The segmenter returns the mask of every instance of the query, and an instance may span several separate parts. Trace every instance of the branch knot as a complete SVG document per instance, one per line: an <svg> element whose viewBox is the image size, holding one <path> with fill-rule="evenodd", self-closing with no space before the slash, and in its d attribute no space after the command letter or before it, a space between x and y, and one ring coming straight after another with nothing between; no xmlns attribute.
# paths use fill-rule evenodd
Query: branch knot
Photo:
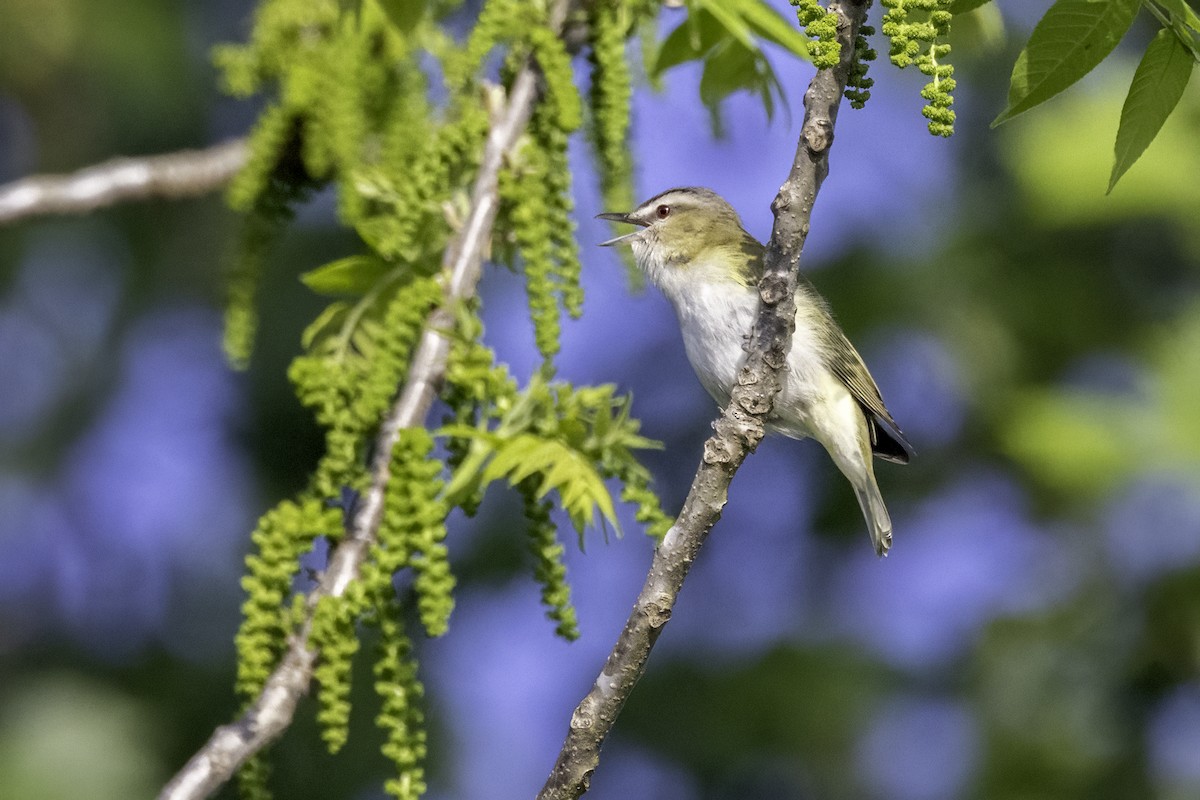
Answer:
<svg viewBox="0 0 1200 800"><path fill-rule="evenodd" d="M757 416L766 414L771 409L771 402L766 392L760 391L750 391L742 394L738 401L740 406L749 414Z"/></svg>
<svg viewBox="0 0 1200 800"><path fill-rule="evenodd" d="M815 157L820 156L831 146L833 138L833 124L829 118L821 116L812 119L804 125L801 136L806 148L811 156Z"/></svg>
<svg viewBox="0 0 1200 800"><path fill-rule="evenodd" d="M644 612L647 622L652 629L660 629L670 621L672 614L671 597L661 597L645 605Z"/></svg>
<svg viewBox="0 0 1200 800"><path fill-rule="evenodd" d="M778 304L787 296L788 288L788 281L786 276L774 273L770 273L763 276L759 283L759 294L763 304L773 306Z"/></svg>
<svg viewBox="0 0 1200 800"><path fill-rule="evenodd" d="M570 724L571 729L576 730L587 730L592 728L595 723L595 719L594 715L590 713L590 709L585 709L581 707L577 708L571 719Z"/></svg>
<svg viewBox="0 0 1200 800"><path fill-rule="evenodd" d="M718 431L717 435L706 440L704 446L703 459L706 464L719 465L732 463L735 459L735 454L731 445Z"/></svg>

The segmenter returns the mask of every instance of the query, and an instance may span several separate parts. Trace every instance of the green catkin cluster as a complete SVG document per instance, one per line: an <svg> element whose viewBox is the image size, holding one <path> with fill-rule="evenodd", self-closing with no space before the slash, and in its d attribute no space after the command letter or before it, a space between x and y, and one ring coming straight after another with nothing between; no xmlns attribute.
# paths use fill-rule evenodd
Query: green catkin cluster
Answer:
<svg viewBox="0 0 1200 800"><path fill-rule="evenodd" d="M800 23L804 26L806 35L813 40L810 44L809 51L812 62L817 69L832 69L839 63L841 50L837 35L837 13L828 11L819 4L818 0L790 0L791 4L797 8L797 15Z"/></svg>
<svg viewBox="0 0 1200 800"><path fill-rule="evenodd" d="M264 215L249 213L243 221L235 256L227 280L223 343L223 349L227 359L237 369L246 369L252 354L258 323L256 303L268 253L276 240L282 223Z"/></svg>
<svg viewBox="0 0 1200 800"><path fill-rule="evenodd" d="M277 98L251 133L251 152L247 165L231 187L231 202L238 208L259 194L275 168L281 138L298 132L302 165L312 179L337 181L339 213L351 225L358 216L360 197L351 186L340 181L374 160L369 147L381 133L381 112L399 97L411 109L408 99L419 88L413 80L397 81L392 59L402 59L408 46L382 13L370 4L358 18L342 14L337 0L266 0L258 11L252 40L248 46L217 48L214 59L224 72L226 87L240 96L276 82ZM422 116L409 117L409 130L423 127Z"/></svg>
<svg viewBox="0 0 1200 800"><path fill-rule="evenodd" d="M597 163L603 208L614 210L632 209L636 203L630 135L633 87L632 74L626 51L626 38L639 27L645 31L643 61L651 62L656 44L651 25L644 25L657 14L659 4L654 0L599 0L589 5L588 13L590 78L588 95L589 117L589 136ZM621 248L619 254L625 266L627 278L633 287L640 287L644 279L629 249Z"/></svg>
<svg viewBox="0 0 1200 800"><path fill-rule="evenodd" d="M238 791L243 800L271 800L272 796L267 786L270 773L270 764L261 752L252 756L242 765L237 774Z"/></svg>
<svg viewBox="0 0 1200 800"><path fill-rule="evenodd" d="M500 196L506 207L504 228L509 229L521 256L529 308L537 348L548 364L557 353L559 338L559 302L553 278L555 268L548 204L542 190L542 183L548 172L544 151L528 146L520 155L523 162L502 172L499 186Z"/></svg>
<svg viewBox="0 0 1200 800"><path fill-rule="evenodd" d="M890 59L897 67L902 68L915 64L930 80L920 94L927 102L921 113L929 120L928 128L931 134L947 137L952 134L955 114L951 108L955 83L952 65L943 62L950 52L950 45L937 42L948 35L952 13L948 10L952 0L880 0L888 10L883 19L882 31L890 40Z"/></svg>
<svg viewBox="0 0 1200 800"><path fill-rule="evenodd" d="M874 80L868 76L868 63L877 59L877 53L869 45L866 37L873 35L876 31L870 26L862 25L855 39L855 53L850 66L845 95L852 108L862 109L870 96L870 88L874 85Z"/></svg>
<svg viewBox="0 0 1200 800"><path fill-rule="evenodd" d="M363 319L342 350L331 347L295 359L288 372L301 402L313 410L318 423L326 429L326 449L314 472L311 483L313 492L322 498L337 498L345 486L360 491L366 486L365 452L369 444L369 435L378 425L395 392L397 384L407 368L409 356L429 312L442 298L441 290L434 278L418 278L405 285L395 288L379 319Z"/></svg>
<svg viewBox="0 0 1200 800"><path fill-rule="evenodd" d="M522 28L529 25L534 11L530 4L515 0L486 0L464 47L457 56L451 54L443 65L447 86L454 92L461 94L474 82L481 65L494 47L503 42L518 37Z"/></svg>
<svg viewBox="0 0 1200 800"><path fill-rule="evenodd" d="M275 208L289 208L309 189L330 181L336 186L339 217L355 229L391 209L379 209L369 191L363 191L366 175L390 185L409 186L413 151L434 139L425 78L417 61L419 49L391 25L376 4L365 4L360 15L342 15L338 0L265 0L258 10L250 44L215 48L214 59L223 72L226 90L243 97L273 85L277 95L260 116L249 138L247 163L229 187L229 205L250 215L236 260L227 313L226 349L235 365L246 363L255 330L254 296L259 274L272 239L262 233L279 229ZM401 241L394 241L391 249L416 254ZM419 203L404 207L422 211L426 206Z"/></svg>
<svg viewBox="0 0 1200 800"><path fill-rule="evenodd" d="M387 736L381 751L395 766L397 775L386 782L385 791L397 800L417 800L425 791L424 770L423 766L427 750L424 717L421 707L424 690L417 677L417 665L411 654L412 647L400 621L400 606L393 601L379 605L374 619L379 629L378 650L374 665L375 689L381 700L381 709L375 720Z"/></svg>
<svg viewBox="0 0 1200 800"><path fill-rule="evenodd" d="M581 282L582 267L579 256L575 223L573 217L574 207L570 166L568 162L567 134L562 128L552 128L544 134L539 128L537 118L533 121L535 135L542 143L548 157L545 189L548 196L548 217L551 222L551 239L555 267L553 275L563 310L574 320L582 315L584 297Z"/></svg>
<svg viewBox="0 0 1200 800"><path fill-rule="evenodd" d="M630 122L630 104L632 96L632 80L626 54L626 37L630 26L628 4L615 0L600 0L590 5L589 14L591 76L588 99L591 113L590 133L598 165L603 203L606 208L619 209L632 208L635 201L632 183L632 159L628 137Z"/></svg>
<svg viewBox="0 0 1200 800"><path fill-rule="evenodd" d="M510 231L521 257L536 344L548 368L559 349L560 307L576 318L581 313L582 295L579 282L580 266L574 236L574 223L570 216L569 174L566 170L566 136L547 124L518 155L519 162L501 173L500 194L505 206L504 227ZM538 140L562 140L549 152L540 143L534 144ZM536 126L543 121L535 119L532 124Z"/></svg>
<svg viewBox="0 0 1200 800"><path fill-rule="evenodd" d="M257 326L257 294L269 253L284 228L293 218L292 206L306 197L312 185L294 158L295 130L291 120L277 108L265 111L257 124L258 134L250 140L249 163L268 165L259 170L241 173L227 192L228 203L235 209L244 213L228 279L223 348L231 364L240 369L247 367L252 352Z"/></svg>
<svg viewBox="0 0 1200 800"><path fill-rule="evenodd" d="M663 512L658 497L649 486L651 479L650 473L640 463L630 462L618 466L612 473L622 482L621 500L636 506L635 519L644 525L646 534L660 541L674 523L674 519Z"/></svg>
<svg viewBox="0 0 1200 800"><path fill-rule="evenodd" d="M256 552L247 557L247 573L241 583L248 597L242 607L243 621L235 640L239 656L237 683L238 692L248 700L257 695L275 666L291 632L290 616L287 603L297 571L300 556L311 548L313 540L320 536L337 538L343 529L340 509L330 507L315 498L299 502L285 501L262 517L251 538Z"/></svg>
<svg viewBox="0 0 1200 800"><path fill-rule="evenodd" d="M414 585L421 622L430 636L445 634L453 604L454 579L446 557L444 520L449 510L440 498L442 464L431 456L434 438L423 428L401 430L392 454L390 477L385 493L382 523L358 581L348 587L343 597L324 597L319 601L313 617L312 644L322 655L314 673L319 685L317 697L322 734L331 752L337 752L347 739L351 707L349 702L351 662L359 647L355 624L370 608L394 610L396 600L392 582L394 574L408 567L417 575ZM371 615L368 620L380 621L383 617Z"/></svg>
<svg viewBox="0 0 1200 800"><path fill-rule="evenodd" d="M477 169L481 144L486 136L488 121L486 109L478 102L465 104L456 118L439 128L436 136L403 148L397 145L389 157L397 160L389 169L357 179L358 188L365 198L363 215L355 224L356 230L375 252L387 260L399 262L418 274L432 275L440 265L438 259L427 256L442 249L449 234L445 220L445 206L454 198L453 187Z"/></svg>
<svg viewBox="0 0 1200 800"><path fill-rule="evenodd" d="M561 40L548 25L544 9L514 0L490 0L484 7L461 57L447 67L448 83L465 89L471 85L480 63L498 43L522 37L525 49L511 52L506 69L516 61L510 56L524 52L533 57L541 71L542 99L534 111L523 147L501 173L499 190L505 206L497 225L498 250L502 250L507 236L520 252L537 346L549 370L559 348L560 308L576 318L582 311L582 292L579 285L580 268L572 212L570 171L567 159L568 136L582 124L582 104L574 83L570 57Z"/></svg>
<svg viewBox="0 0 1200 800"><path fill-rule="evenodd" d="M247 166L235 177L226 193L227 202L234 210L249 213L255 210L255 205L267 195L277 173L279 165L289 154L291 147L297 140L297 132L294 118L282 106L274 105L264 110L256 122L253 133L248 142Z"/></svg>
<svg viewBox="0 0 1200 800"><path fill-rule="evenodd" d="M238 691L249 701L256 697L300 625L311 615L310 644L319 655L314 674L322 736L333 752L347 741L352 667L363 626L380 632L374 672L386 742L381 749L397 768L386 789L399 800L416 800L424 790L425 736L420 684L393 583L398 573L411 575L416 616L429 636L445 633L454 601L444 524L453 504L473 512L488 481L507 478L526 499L535 572L550 616L566 639L578 636L562 556L550 515L553 502L565 508L580 534L597 510L616 523L605 479L623 478L623 494L656 537L669 525L632 450L649 446L611 386L577 388L549 381L562 311L577 317L582 307L567 147L584 116L570 55L547 21L547 4L513 0L487 0L464 48L437 24L456 4L347 3L343 0L261 0L250 43L216 50L227 90L241 98L268 90L271 95L250 137L248 163L229 189L229 203L248 216L228 311L227 348L233 361L246 361L254 334L255 289L270 248L298 202L321 185L336 190L338 218L361 237L360 253L304 276L316 292L340 295L309 327L289 373L297 395L325 432L325 448L304 491L265 514L252 537L256 551L247 560L245 620L239 633ZM527 277L537 339L547 365L524 393L483 343L476 303L458 308L442 395L458 431L445 436L446 464L435 456L435 437L423 428L401 430L391 455L380 526L354 581L314 603L294 587L302 556L319 536L334 544L346 535L346 512L333 501L369 490L371 447L433 308L445 303L439 268L477 170L501 87L491 86L498 65L501 84L529 57L539 67L539 96L520 149L502 168L495 251L513 245ZM624 42L633 26L657 12L655 0L604 0L590 7L594 78L590 117L601 170L628 192L629 75ZM505 445L535 449L543 458L525 475L482 470ZM245 796L268 799L266 761L256 756L238 775ZM442 480L447 467L464 488L452 495Z"/></svg>
<svg viewBox="0 0 1200 800"><path fill-rule="evenodd" d="M440 636L447 631L449 617L454 607L453 590L456 581L450 570L444 539L446 535L445 519L449 511L440 497L442 462L431 457L434 442L430 433L424 428L401 429L392 453L390 476L385 496L384 513L372 561L377 567L373 574L363 576L364 589L378 598L390 595L392 574L401 566L408 566L415 574L414 586L420 620L429 636Z"/></svg>
<svg viewBox="0 0 1200 800"><path fill-rule="evenodd" d="M551 519L552 502L537 498L537 483L531 480L520 482L517 488L523 499L525 516L528 523L529 550L534 559L534 577L541 585L541 600L546 609L546 617L556 624L555 633L569 641L573 641L579 637L576 614L570 599L570 588L566 579L566 567L563 559L565 550L557 537L557 527Z"/></svg>
<svg viewBox="0 0 1200 800"><path fill-rule="evenodd" d="M559 350L560 307L574 318L582 312L581 268L574 234L573 207L567 149L569 136L582 122L582 104L574 84L569 56L559 38L543 23L529 30L533 55L543 75L544 99L532 115L527 142L502 177L501 196L507 207L501 227L509 229L520 253L537 347L545 360L547 371L552 371L552 360Z"/></svg>
<svg viewBox="0 0 1200 800"><path fill-rule="evenodd" d="M348 587L343 597L322 597L313 616L312 644L322 655L314 674L320 685L317 694L322 735L332 753L339 750L348 736L351 663L359 645L354 623L371 609L396 609L393 576L402 569L411 568L416 575L414 586L421 623L431 637L445 633L454 603L452 593L455 582L446 557L444 521L449 511L440 498L442 464L431 456L434 440L425 428L401 429L392 454L390 477L385 493L383 515L376 540L362 568L361 579ZM381 622L383 611L368 615L368 621Z"/></svg>
<svg viewBox="0 0 1200 800"><path fill-rule="evenodd" d="M452 345L446 372L446 386L443 397L451 411L446 420L467 427L485 427L487 422L497 419L511 406L517 395L517 385L506 368L495 363L494 353L480 342L482 325L474 311L464 309L456 338ZM451 436L446 442L448 454L447 464L452 471L457 471L465 461L471 449L471 440ZM482 500L482 485L472 491L457 497L457 505L469 516L473 516Z"/></svg>
<svg viewBox="0 0 1200 800"><path fill-rule="evenodd" d="M314 677L317 682L318 719L322 737L331 753L336 753L347 742L351 709L350 694L352 661L360 646L354 625L360 611L353 601L345 597L323 596L314 611L310 643L320 654L320 659L314 670Z"/></svg>

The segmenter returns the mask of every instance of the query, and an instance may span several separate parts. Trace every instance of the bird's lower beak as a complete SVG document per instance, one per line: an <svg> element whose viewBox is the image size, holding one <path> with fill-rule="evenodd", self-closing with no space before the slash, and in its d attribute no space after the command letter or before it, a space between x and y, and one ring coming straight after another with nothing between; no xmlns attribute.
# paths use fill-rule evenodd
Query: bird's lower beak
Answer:
<svg viewBox="0 0 1200 800"><path fill-rule="evenodd" d="M602 219L613 222L618 222L636 225L642 227L646 227L646 223L631 217L628 213L606 212L597 215L597 219ZM643 231L638 230L600 243L599 246L611 246L619 244L627 243L640 236Z"/></svg>

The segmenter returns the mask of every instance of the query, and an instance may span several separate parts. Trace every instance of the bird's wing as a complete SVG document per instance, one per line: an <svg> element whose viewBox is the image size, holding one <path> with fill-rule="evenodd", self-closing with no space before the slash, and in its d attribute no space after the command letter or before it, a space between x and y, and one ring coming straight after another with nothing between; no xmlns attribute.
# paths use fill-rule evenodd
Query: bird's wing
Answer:
<svg viewBox="0 0 1200 800"><path fill-rule="evenodd" d="M887 409L876 385L861 357L837 324L828 327L832 331L826 344L827 350L826 355L829 368L846 386L867 415L872 438L872 448L876 456L899 463L907 463L914 452L912 447Z"/></svg>

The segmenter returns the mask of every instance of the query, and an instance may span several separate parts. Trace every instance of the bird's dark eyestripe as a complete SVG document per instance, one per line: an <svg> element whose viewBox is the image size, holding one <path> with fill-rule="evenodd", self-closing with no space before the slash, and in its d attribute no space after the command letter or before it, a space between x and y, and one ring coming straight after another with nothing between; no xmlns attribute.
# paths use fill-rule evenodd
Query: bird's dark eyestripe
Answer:
<svg viewBox="0 0 1200 800"><path fill-rule="evenodd" d="M678 188L669 189L658 194L641 204L643 208L648 208L656 206L659 200L669 195L676 194L681 194L693 196L698 196L702 194L702 190L695 187L676 187Z"/></svg>

